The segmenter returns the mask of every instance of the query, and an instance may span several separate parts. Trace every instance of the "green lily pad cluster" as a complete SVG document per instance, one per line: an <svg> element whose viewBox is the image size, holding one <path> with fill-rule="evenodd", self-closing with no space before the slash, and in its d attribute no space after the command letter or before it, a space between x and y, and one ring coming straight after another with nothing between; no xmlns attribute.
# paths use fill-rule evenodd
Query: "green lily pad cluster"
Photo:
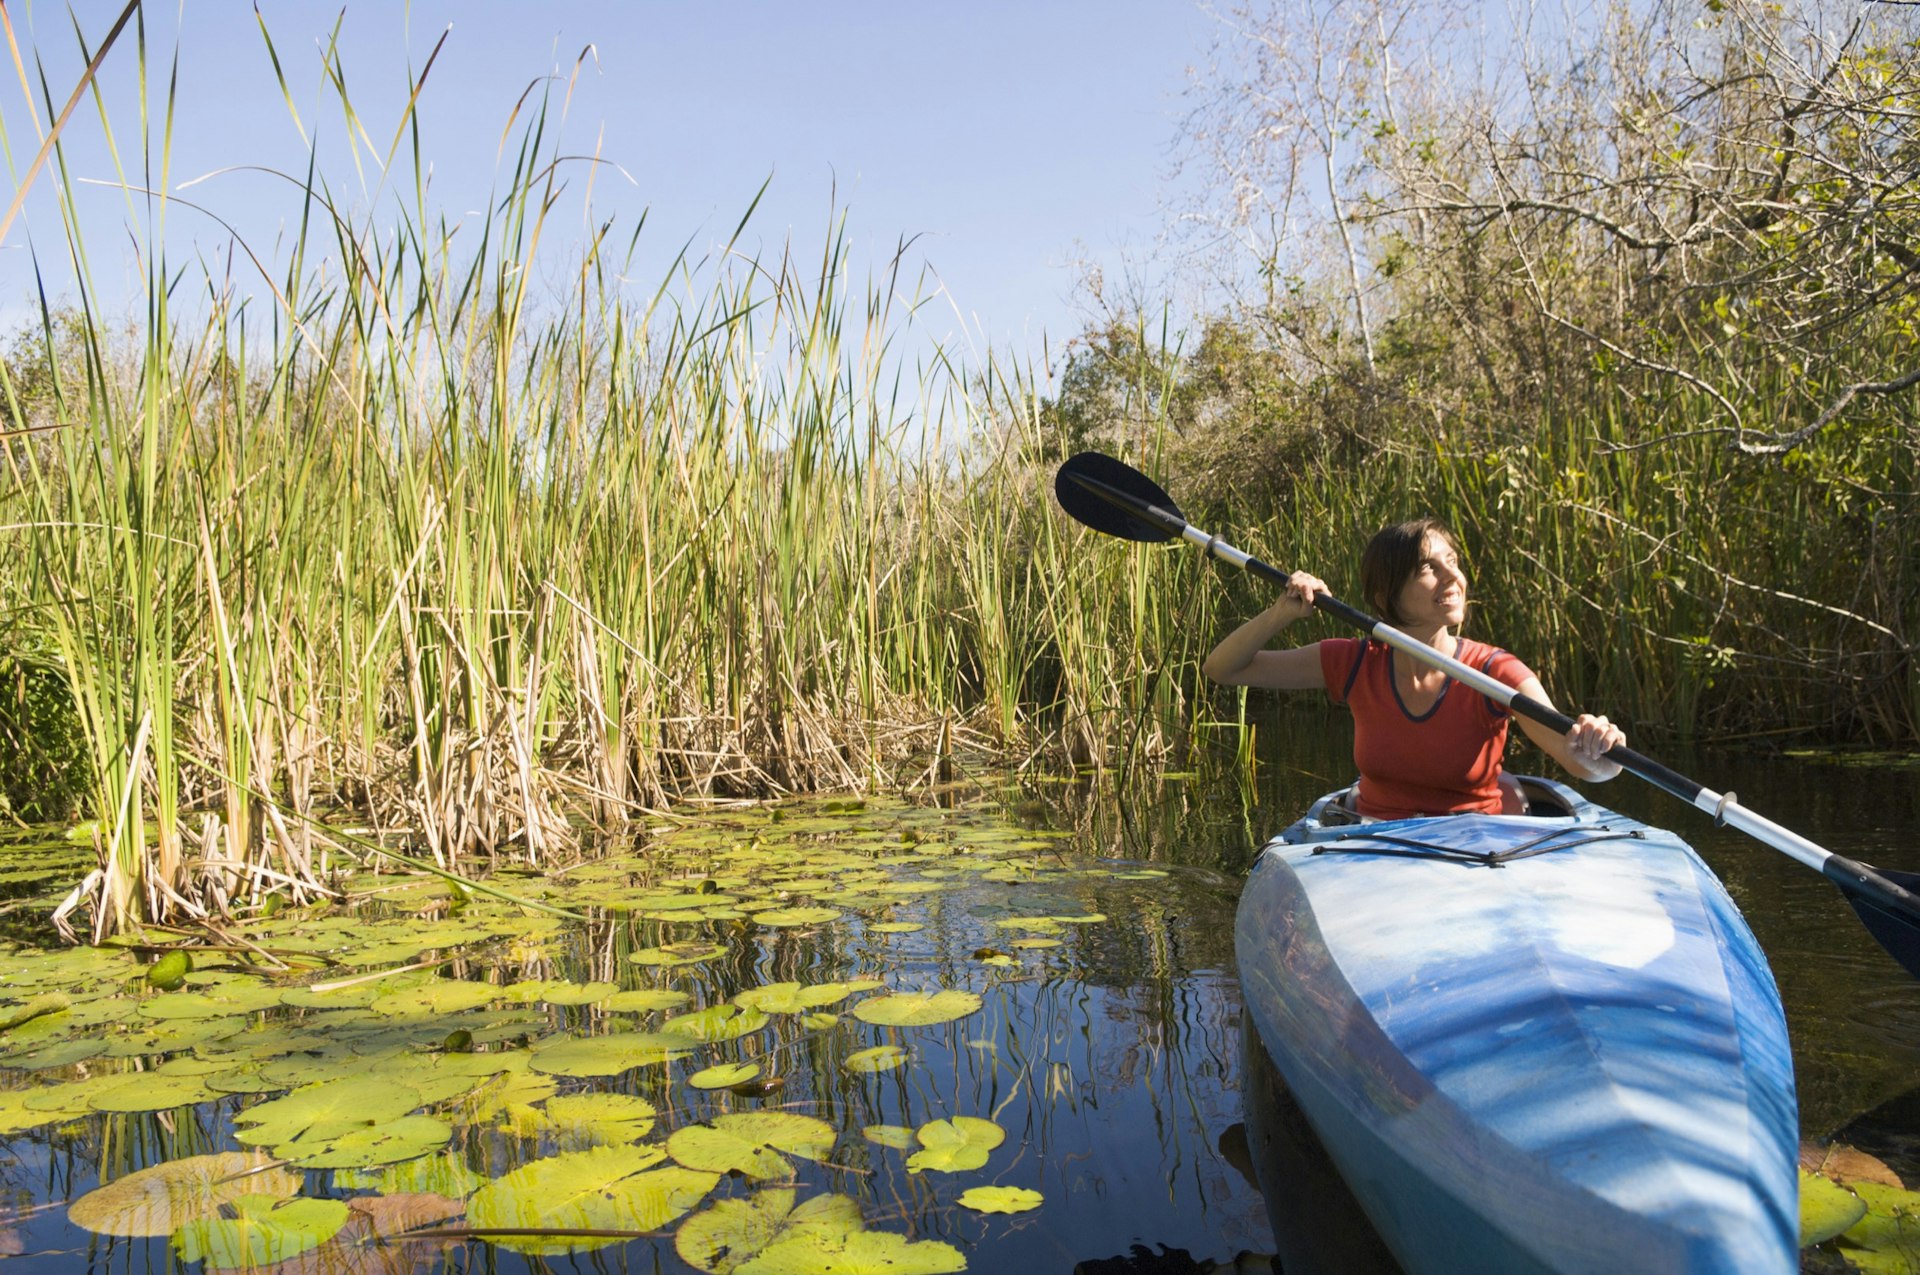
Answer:
<svg viewBox="0 0 1920 1275"><path fill-rule="evenodd" d="M659 832L644 855L493 882L529 904L592 915L585 927L498 897L387 875L354 881L352 907L293 910L232 927L232 946L154 959L154 947L0 953L0 1134L200 1105L217 1106L241 1149L162 1162L112 1180L71 1205L73 1223L108 1235L168 1235L181 1259L225 1270L267 1265L425 1225L531 1255L594 1249L686 1219L675 1241L685 1259L708 1271L963 1270L966 1261L951 1245L868 1228L858 1199L832 1194L803 1198L795 1182L834 1157L833 1083L874 1092L916 1061L910 1033L954 1025L986 1007L980 989L946 986L921 937L935 931L962 944L946 978L996 979L963 959L990 939L1001 970L1040 965L1103 915L1059 903L1068 881L1114 875L1064 861L1052 840L1014 829L950 826L947 812L869 802L831 818L788 806L777 821L744 813ZM992 1121L958 1116L909 1128L868 1127L867 1141L904 1152L907 1174L981 1170L1005 1135ZM982 883L1010 901L1036 886L1061 886L998 925L940 903L960 883ZM981 1214L1037 1207L1038 1193L989 1185L969 1188L957 1202ZM309 1180L353 1196L303 1195ZM709 1200L723 1181L753 1194ZM903 951L920 963L900 974Z"/></svg>

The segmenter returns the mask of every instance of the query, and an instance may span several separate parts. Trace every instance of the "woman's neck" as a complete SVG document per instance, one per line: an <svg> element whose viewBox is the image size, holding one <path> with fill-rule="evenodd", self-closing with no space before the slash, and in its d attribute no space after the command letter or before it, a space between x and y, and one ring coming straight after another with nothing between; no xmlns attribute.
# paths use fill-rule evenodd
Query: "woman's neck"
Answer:
<svg viewBox="0 0 1920 1275"><path fill-rule="evenodd" d="M1407 636L1433 648L1443 655L1452 657L1458 647L1458 640L1451 632L1449 627L1442 625L1430 629L1420 628L1406 628L1402 630Z"/></svg>

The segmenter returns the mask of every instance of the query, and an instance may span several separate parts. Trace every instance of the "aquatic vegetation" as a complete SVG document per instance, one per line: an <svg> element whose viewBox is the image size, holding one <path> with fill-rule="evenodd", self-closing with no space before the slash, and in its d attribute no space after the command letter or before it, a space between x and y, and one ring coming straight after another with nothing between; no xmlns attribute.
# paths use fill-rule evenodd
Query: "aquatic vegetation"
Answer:
<svg viewBox="0 0 1920 1275"><path fill-rule="evenodd" d="M1110 866L1063 854L1057 836L1007 835L992 813L871 800L829 822L803 804L728 812L699 825L662 827L646 850L541 878L543 896L586 917L574 926L479 895L449 913L445 882L348 879L354 910L285 911L228 928L224 950L196 949L178 987L154 988L144 946L14 950L0 970L0 1128L36 1140L76 1121L208 1118L213 1144L110 1174L69 1206L69 1223L112 1234L163 1237L180 1257L223 1269L393 1240L396 1227L424 1228L406 1244L482 1243L530 1257L598 1248L671 1233L684 1261L717 1270L965 1269L963 1250L911 1224L903 1235L861 1174L957 1180L920 1196L977 1218L1043 1206L1033 1186L959 1198L1007 1136L990 1111L927 1090L927 1071L1002 1073L1010 1093L1034 1092L1033 1062L974 1035L1026 1014L996 989L1005 973L965 958L1007 918L1062 934L1020 959L1055 972L1109 929L1093 900L1147 899L1165 885L1116 881ZM818 909L833 916L804 926L760 923L767 912ZM719 900L741 915L681 921ZM700 906L655 906L667 897L701 900ZM714 889L685 888L697 871ZM911 1124L873 1119L895 1110Z"/></svg>
<svg viewBox="0 0 1920 1275"><path fill-rule="evenodd" d="M1029 1211L1040 1206L1045 1199L1040 1193L1024 1187L971 1187L956 1198L962 1207L985 1213L1017 1213Z"/></svg>

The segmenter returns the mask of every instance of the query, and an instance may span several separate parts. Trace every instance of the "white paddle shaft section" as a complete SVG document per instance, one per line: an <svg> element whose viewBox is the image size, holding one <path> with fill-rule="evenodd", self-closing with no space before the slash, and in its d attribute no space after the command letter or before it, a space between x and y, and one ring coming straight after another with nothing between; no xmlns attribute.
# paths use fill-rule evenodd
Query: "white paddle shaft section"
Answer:
<svg viewBox="0 0 1920 1275"><path fill-rule="evenodd" d="M1694 800L1694 805L1720 820L1777 849L1808 866L1823 871L1827 862L1834 857L1833 853L1797 834L1739 805L1732 793L1721 795L1703 787Z"/></svg>

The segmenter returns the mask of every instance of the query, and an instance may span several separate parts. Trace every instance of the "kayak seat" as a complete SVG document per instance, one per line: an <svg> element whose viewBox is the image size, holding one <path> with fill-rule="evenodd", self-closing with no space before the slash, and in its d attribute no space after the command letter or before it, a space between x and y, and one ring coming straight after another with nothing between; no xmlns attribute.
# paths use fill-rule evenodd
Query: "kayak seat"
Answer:
<svg viewBox="0 0 1920 1275"><path fill-rule="evenodd" d="M1530 816L1550 818L1567 818L1575 814L1572 806L1562 795L1547 784L1527 777L1518 777L1518 783L1523 802L1523 813Z"/></svg>
<svg viewBox="0 0 1920 1275"><path fill-rule="evenodd" d="M1508 775L1502 777L1512 794L1518 796L1518 809L1509 812L1543 818L1568 818L1574 815L1573 807L1555 786L1532 777ZM1317 802L1313 815L1322 826L1348 826L1373 820L1354 809L1357 787L1349 787Z"/></svg>

